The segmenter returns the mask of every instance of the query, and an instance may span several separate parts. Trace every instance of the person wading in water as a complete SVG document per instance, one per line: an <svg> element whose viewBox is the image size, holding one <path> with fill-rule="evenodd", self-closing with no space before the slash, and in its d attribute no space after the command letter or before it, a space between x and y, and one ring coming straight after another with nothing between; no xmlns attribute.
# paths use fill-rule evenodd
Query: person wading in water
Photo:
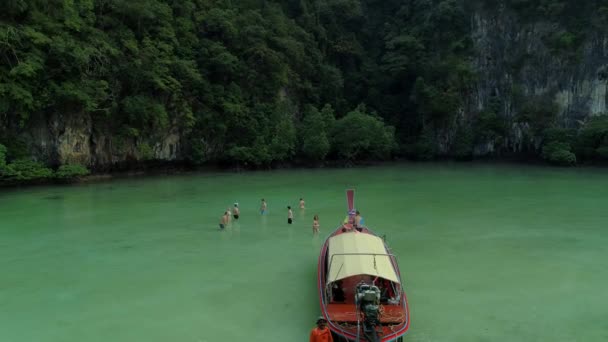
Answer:
<svg viewBox="0 0 608 342"><path fill-rule="evenodd" d="M232 214L230 207L228 207L226 211L226 212L228 219L227 223L230 223L231 222Z"/></svg>
<svg viewBox="0 0 608 342"><path fill-rule="evenodd" d="M233 216L235 220L238 220L239 218L240 211L238 207L238 203L234 203Z"/></svg>
<svg viewBox="0 0 608 342"><path fill-rule="evenodd" d="M267 204L265 200L266 199L262 199L261 201L261 205L260 210L261 215L264 215L266 213L267 209Z"/></svg>
<svg viewBox="0 0 608 342"><path fill-rule="evenodd" d="M229 220L228 213L229 212L225 212L221 219L220 224L219 222L220 229L225 229L226 225L227 225Z"/></svg>

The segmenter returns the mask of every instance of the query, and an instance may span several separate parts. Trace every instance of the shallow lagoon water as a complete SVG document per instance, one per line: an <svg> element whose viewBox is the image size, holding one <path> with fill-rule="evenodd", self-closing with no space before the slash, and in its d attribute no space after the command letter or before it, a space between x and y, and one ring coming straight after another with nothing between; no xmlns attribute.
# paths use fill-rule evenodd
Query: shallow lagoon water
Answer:
<svg viewBox="0 0 608 342"><path fill-rule="evenodd" d="M241 341L305 341L319 311L316 293L316 261L323 239L345 217L345 188L356 188L356 204L367 224L385 237L399 260L413 321L407 341L608 341L608 172L604 169L559 169L517 166L445 164L409 164L367 168L200 174L132 179L65 187L43 187L0 191L0 341L125 341L179 341L190 342ZM219 216L235 201L241 205L241 219L223 231L218 231ZM312 236L312 215L320 215L321 235ZM269 212L265 217L259 214L260 198L268 200ZM294 225L287 225L287 204L295 208ZM304 212L296 208L300 196L308 203Z"/></svg>

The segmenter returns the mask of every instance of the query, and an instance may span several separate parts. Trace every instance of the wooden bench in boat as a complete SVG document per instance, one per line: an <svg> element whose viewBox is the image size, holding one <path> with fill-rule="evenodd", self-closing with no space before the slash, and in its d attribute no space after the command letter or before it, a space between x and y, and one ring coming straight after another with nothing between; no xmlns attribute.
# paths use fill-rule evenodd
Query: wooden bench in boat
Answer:
<svg viewBox="0 0 608 342"><path fill-rule="evenodd" d="M327 305L328 318L332 321L337 322L343 322L356 323L357 321L354 304L348 304L332 303ZM403 307L399 305L382 305L383 310L380 319L381 323L388 324L395 324L403 322L405 318L405 311Z"/></svg>

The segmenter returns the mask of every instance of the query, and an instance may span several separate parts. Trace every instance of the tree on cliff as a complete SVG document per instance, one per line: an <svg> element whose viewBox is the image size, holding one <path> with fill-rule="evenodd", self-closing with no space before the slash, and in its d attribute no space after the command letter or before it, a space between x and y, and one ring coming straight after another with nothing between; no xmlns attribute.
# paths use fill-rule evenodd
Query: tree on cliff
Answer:
<svg viewBox="0 0 608 342"><path fill-rule="evenodd" d="M337 155L347 160L369 160L388 159L395 148L394 128L391 126L386 126L381 118L374 113L367 113L365 105L360 105L342 118L336 121L331 131L331 137L332 147Z"/></svg>
<svg viewBox="0 0 608 342"><path fill-rule="evenodd" d="M321 112L316 108L311 106L306 110L299 133L300 133L301 147L302 154L307 158L313 161L323 161L331 149L328 135L333 126L335 119L333 110L330 105L326 105Z"/></svg>

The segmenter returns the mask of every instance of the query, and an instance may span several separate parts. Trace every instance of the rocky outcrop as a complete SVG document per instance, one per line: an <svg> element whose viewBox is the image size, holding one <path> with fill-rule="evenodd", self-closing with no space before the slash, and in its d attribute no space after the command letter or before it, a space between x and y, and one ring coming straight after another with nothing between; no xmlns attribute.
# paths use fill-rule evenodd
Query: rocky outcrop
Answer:
<svg viewBox="0 0 608 342"><path fill-rule="evenodd" d="M178 128L172 128L163 134L155 137L127 138L114 134L110 134L109 128L95 126L90 115L81 113L69 115L51 115L44 117L33 118L29 127L24 130L21 136L36 159L49 165L80 164L93 169L107 169L117 164L150 160L154 159L168 161L179 160L181 156L181 137Z"/></svg>
<svg viewBox="0 0 608 342"><path fill-rule="evenodd" d="M474 52L473 64L479 76L469 103L469 111L474 113L486 109L494 97L500 100L499 115L506 119L510 128L503 145L506 150L518 152L530 145L538 147L538 137L529 132L530 127L519 123L516 117L522 108L522 100L533 98L545 98L554 103L557 109L556 124L566 127L575 127L587 117L607 112L608 102L607 84L608 56L608 34L590 28L584 40L574 46L551 46L551 39L567 31L558 25L542 21L526 22L514 13L503 7L496 11L486 11L480 9L473 13L471 21L471 37L474 44ZM495 150L487 145L493 142L487 142L475 148L477 154L491 153Z"/></svg>

